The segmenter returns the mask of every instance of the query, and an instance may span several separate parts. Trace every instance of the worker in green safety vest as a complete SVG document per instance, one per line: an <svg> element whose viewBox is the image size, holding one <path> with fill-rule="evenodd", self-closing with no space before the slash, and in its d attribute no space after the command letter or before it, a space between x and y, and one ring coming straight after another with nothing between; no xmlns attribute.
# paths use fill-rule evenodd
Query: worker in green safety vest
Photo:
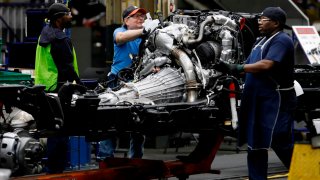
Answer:
<svg viewBox="0 0 320 180"><path fill-rule="evenodd" d="M36 51L35 72L35 85L41 84L46 86L46 91L51 92L57 92L60 86L67 82L75 82L79 84L81 83L79 76L76 56L75 51L70 38L66 34L64 31L65 28L71 28L72 15L68 7L61 3L55 3L49 7L48 12L48 17L50 21L48 25L44 27L39 38L37 47Z"/></svg>
<svg viewBox="0 0 320 180"><path fill-rule="evenodd" d="M36 51L35 74L35 84L37 85L41 84L46 86L46 92L59 92L60 87L67 82L73 83L74 81L78 84L82 84L79 78L78 69L75 51L73 46L71 40L64 31L65 28L71 27L71 23L72 17L69 8L65 5L61 3L53 3L48 10L48 16L50 23L44 27L39 38ZM46 173L62 173L65 169L68 163L68 146L69 138L65 136L59 136L55 137L49 137L47 140L47 150Z"/></svg>

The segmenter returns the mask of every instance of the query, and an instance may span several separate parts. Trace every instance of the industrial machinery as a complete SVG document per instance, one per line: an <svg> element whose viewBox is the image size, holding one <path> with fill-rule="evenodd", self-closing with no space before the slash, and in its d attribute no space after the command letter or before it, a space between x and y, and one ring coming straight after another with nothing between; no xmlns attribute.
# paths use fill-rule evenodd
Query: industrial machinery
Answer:
<svg viewBox="0 0 320 180"><path fill-rule="evenodd" d="M38 137L46 137L59 134L68 135L82 135L93 141L98 141L102 139L109 133L141 132L147 135L161 135L180 131L200 133L207 138L200 139L198 145L192 153L202 157L196 162L179 160L167 162L154 160L132 159L107 159L101 163L101 169L88 171L84 173L67 173L63 175L46 176L52 179L78 177L94 179L104 174L109 174L108 179L124 179L128 178L137 179L164 178L175 176L181 179L185 179L191 174L214 172L210 168L222 140L225 135L233 136L237 127L237 110L242 85L241 78L215 71L215 65L219 60L228 63L242 63L246 58L257 35L257 22L258 14L238 13L219 11L177 10L164 21L160 21L159 27L145 37L140 49L140 54L136 57L132 57L134 62L133 67L120 72L118 77L121 81L118 87L111 89L106 87L106 83L102 83L93 90L89 90L84 86L68 83L61 87L57 94L45 94L43 86L28 87L19 85L0 86L0 101L4 106L7 114L11 114L14 107L29 114L35 121L35 128L22 127L24 131L28 132L27 140L14 130L5 129L1 124L2 135L0 141L1 147L7 146L6 151L0 150L0 154L5 152L11 157L4 160L2 155L0 167L10 168L14 171L30 165L29 161L32 160L34 168L40 166L38 154L43 150L40 144L35 142Z"/></svg>
<svg viewBox="0 0 320 180"><path fill-rule="evenodd" d="M0 143L1 147L0 152L0 167L9 169L16 174L31 174L40 173L42 170L42 165L41 161L44 156L44 147L40 144L39 139L35 136L36 124L34 120L33 116L25 111L18 108L17 100L20 89L26 87L23 85L5 85L0 87L1 91L0 106L2 110L0 113L0 120L1 124L0 129L1 134L0 139Z"/></svg>

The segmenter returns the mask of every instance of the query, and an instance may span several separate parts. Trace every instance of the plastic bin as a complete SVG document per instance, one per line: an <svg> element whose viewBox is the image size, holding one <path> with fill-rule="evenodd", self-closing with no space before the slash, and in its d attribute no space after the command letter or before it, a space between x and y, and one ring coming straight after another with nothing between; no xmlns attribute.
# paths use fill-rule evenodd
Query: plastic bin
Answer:
<svg viewBox="0 0 320 180"><path fill-rule="evenodd" d="M19 73L15 72L5 71L0 71L0 84L20 84L24 82L30 82L32 80L31 76L32 75Z"/></svg>
<svg viewBox="0 0 320 180"><path fill-rule="evenodd" d="M85 167L89 165L91 160L91 145L90 143L85 141L85 137L83 136L70 136L69 139L69 158L70 168L77 168Z"/></svg>

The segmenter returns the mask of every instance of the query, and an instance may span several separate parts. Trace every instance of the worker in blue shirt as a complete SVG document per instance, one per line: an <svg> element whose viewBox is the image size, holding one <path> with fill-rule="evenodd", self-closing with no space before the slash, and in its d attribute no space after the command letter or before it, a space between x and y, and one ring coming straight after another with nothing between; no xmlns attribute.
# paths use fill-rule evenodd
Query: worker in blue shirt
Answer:
<svg viewBox="0 0 320 180"><path fill-rule="evenodd" d="M145 9L134 6L130 6L124 10L122 15L123 19L123 26L116 29L113 34L114 52L113 63L111 67L111 71L108 75L109 82L108 86L112 88L117 86L117 76L120 71L126 68L129 68L132 64L132 57L139 54L139 47L142 40L140 37L152 31L156 28L157 24L151 23L145 23L146 13L147 13ZM141 158L143 155L144 135L137 133L130 133L130 143L129 158ZM110 134L110 138L100 142L99 143L98 159L102 159L106 157L113 157L116 146L116 137Z"/></svg>
<svg viewBox="0 0 320 180"><path fill-rule="evenodd" d="M292 133L294 117L293 116L296 105L296 95L294 89L294 48L292 39L283 31L286 21L286 13L279 7L268 7L262 13L258 20L259 30L262 37L258 39L244 65L221 63L217 65L218 69L224 71L235 74L245 73L245 83L241 101L239 120L239 146L248 143L248 156L247 156L249 176L250 180L267 180L268 158L268 151L271 147L285 166L289 169L293 150L293 135Z"/></svg>

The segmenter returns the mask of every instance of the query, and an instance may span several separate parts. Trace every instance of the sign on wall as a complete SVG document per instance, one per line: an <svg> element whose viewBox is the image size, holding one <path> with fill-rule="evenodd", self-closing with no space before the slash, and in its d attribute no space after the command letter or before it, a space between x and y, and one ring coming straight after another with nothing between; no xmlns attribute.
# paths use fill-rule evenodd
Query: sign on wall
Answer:
<svg viewBox="0 0 320 180"><path fill-rule="evenodd" d="M302 48L306 56L310 63L311 64L320 64L320 37L315 27L313 26L292 26L294 33Z"/></svg>

